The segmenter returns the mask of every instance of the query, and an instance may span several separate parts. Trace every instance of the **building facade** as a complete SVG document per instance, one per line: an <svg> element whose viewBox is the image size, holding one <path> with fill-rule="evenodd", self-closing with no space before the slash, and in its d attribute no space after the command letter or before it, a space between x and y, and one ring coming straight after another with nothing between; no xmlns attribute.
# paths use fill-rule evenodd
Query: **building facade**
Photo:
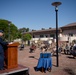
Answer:
<svg viewBox="0 0 76 75"><path fill-rule="evenodd" d="M49 28L51 29L47 29L37 30L38 31L34 30L30 32L26 32L26 33L30 33L32 35L32 39L29 41L32 41L30 42L35 41L36 44L38 40L47 41L49 41L51 43L53 41L57 42L56 41L56 28ZM65 41L72 42L72 40L76 40L76 21L75 23L71 23L62 27L58 28L58 40L61 41Z"/></svg>

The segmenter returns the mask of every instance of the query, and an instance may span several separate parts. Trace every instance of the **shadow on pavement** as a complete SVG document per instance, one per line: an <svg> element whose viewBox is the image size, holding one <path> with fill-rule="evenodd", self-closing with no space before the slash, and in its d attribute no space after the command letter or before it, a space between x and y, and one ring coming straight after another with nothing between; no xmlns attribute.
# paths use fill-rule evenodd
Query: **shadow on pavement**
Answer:
<svg viewBox="0 0 76 75"><path fill-rule="evenodd" d="M29 58L33 58L37 60L38 60L40 59L33 57L35 56L29 56Z"/></svg>
<svg viewBox="0 0 76 75"><path fill-rule="evenodd" d="M58 67L56 65L52 64L53 66Z"/></svg>
<svg viewBox="0 0 76 75"><path fill-rule="evenodd" d="M76 58L69 56L67 56L67 57L67 58L74 59Z"/></svg>
<svg viewBox="0 0 76 75"><path fill-rule="evenodd" d="M76 75L72 70L73 69L65 68L64 67L64 71L68 73L70 75Z"/></svg>

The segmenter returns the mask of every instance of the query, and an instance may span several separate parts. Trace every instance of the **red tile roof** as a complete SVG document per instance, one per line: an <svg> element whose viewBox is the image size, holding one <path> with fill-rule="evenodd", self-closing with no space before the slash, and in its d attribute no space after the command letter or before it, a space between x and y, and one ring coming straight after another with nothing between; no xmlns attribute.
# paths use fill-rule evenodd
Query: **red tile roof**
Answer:
<svg viewBox="0 0 76 75"><path fill-rule="evenodd" d="M72 23L66 25L60 28L71 27L76 26L76 22Z"/></svg>
<svg viewBox="0 0 76 75"><path fill-rule="evenodd" d="M31 31L29 32L25 32L28 33L34 33L47 32L52 31L56 31L56 28L50 28L52 29L48 29L38 30ZM71 27L69 28L73 27L74 28L75 27L76 29L76 22L72 23L71 23L57 29L60 30L64 28L68 28Z"/></svg>

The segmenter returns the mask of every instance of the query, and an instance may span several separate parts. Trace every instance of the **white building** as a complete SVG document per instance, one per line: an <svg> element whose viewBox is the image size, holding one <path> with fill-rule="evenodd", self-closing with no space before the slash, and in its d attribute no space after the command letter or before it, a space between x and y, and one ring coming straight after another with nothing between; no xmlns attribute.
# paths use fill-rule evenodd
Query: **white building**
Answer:
<svg viewBox="0 0 76 75"><path fill-rule="evenodd" d="M38 40L47 41L49 41L51 44L52 40L55 41L56 39L56 29L54 28L49 28L51 29L47 29L37 30L38 31L34 30L30 32L26 32L26 33L30 33L32 35L32 39L29 41L35 41L37 43ZM61 41L67 41L72 42L72 40L76 40L76 21L75 23L71 23L62 27L58 28L58 40Z"/></svg>

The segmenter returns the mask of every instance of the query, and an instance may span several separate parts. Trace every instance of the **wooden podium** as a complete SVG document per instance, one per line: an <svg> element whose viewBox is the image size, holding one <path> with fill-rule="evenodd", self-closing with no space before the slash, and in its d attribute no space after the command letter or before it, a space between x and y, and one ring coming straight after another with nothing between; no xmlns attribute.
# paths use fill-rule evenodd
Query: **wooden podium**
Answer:
<svg viewBox="0 0 76 75"><path fill-rule="evenodd" d="M8 49L5 51L5 60L6 68L9 69L15 68L18 67L18 51L17 53L19 43L15 43L8 45Z"/></svg>

